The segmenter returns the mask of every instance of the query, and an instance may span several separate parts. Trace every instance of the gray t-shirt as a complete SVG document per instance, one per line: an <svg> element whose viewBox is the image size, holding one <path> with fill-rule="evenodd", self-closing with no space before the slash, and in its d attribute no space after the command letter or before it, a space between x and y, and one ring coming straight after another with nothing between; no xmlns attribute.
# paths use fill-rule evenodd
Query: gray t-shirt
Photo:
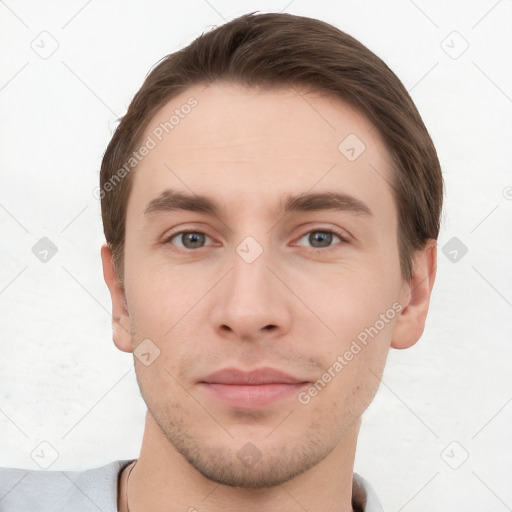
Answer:
<svg viewBox="0 0 512 512"><path fill-rule="evenodd" d="M65 471L31 470L12 468L0 468L0 512L117 512L118 483L120 471L134 461L133 460L117 460L101 467L80 471ZM353 487L353 507L356 512L385 512L370 484L358 474L354 472Z"/></svg>

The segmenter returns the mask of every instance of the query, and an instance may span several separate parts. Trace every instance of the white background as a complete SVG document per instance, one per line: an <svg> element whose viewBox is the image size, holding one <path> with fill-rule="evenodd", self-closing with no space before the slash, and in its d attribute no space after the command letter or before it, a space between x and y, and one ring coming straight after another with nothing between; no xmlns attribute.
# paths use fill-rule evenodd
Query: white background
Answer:
<svg viewBox="0 0 512 512"><path fill-rule="evenodd" d="M99 203L92 194L98 183L100 161L116 123L152 66L164 56L189 43L202 32L248 11L283 11L320 18L353 35L381 57L393 69L410 92L438 149L447 191L439 247L439 265L425 334L417 345L405 351L392 350L378 395L364 416L355 469L373 484L387 511L512 510L512 382L511 376L512 274L510 259L512 224L512 1L428 1L424 0L315 2L198 0L175 2L98 1L37 2L6 0L0 3L0 34L3 53L0 68L0 224L1 228L0 297L0 466L39 469L31 455L40 442L48 442L59 455L49 469L84 469L138 456L142 438L145 407L135 380L132 355L117 351L111 339L110 298L102 276L99 253L103 238ZM58 248L57 254L44 264L31 251L41 237L48 237ZM452 263L440 249L454 236L466 245L469 252ZM32 47L57 45L56 52L44 60ZM455 59L464 47L463 37L470 47Z"/></svg>

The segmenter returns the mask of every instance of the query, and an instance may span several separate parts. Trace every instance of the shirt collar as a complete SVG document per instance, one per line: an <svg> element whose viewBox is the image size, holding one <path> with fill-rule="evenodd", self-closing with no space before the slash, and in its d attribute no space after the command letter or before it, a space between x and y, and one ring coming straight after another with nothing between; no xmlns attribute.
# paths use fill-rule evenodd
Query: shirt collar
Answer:
<svg viewBox="0 0 512 512"><path fill-rule="evenodd" d="M352 504L355 512L385 512L385 511L377 496L375 491L368 481L358 474L354 472L353 477Z"/></svg>

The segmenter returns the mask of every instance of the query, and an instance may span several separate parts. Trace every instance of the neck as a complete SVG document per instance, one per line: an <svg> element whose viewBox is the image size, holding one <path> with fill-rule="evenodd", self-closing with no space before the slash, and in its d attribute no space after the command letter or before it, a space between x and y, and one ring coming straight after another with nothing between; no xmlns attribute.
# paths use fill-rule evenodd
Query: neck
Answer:
<svg viewBox="0 0 512 512"><path fill-rule="evenodd" d="M318 512L353 512L351 501L353 469L359 424L346 434L342 440L328 456L310 469L285 483L273 487L255 488L233 487L217 483L207 478L190 465L182 455L178 453L165 437L148 411L140 455L135 465L128 465L121 475L118 498L118 512L142 512L148 510L155 512L198 512L232 512L242 510L249 512L268 512L279 510L286 512L302 512L306 510ZM126 482L130 472L128 489Z"/></svg>

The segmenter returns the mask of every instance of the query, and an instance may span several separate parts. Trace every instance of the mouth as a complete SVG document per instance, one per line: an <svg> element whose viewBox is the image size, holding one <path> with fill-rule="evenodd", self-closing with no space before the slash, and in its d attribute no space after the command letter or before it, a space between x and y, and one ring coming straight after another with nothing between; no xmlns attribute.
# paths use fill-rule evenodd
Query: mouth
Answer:
<svg viewBox="0 0 512 512"><path fill-rule="evenodd" d="M290 397L298 392L311 382L294 377L276 369L265 367L247 372L236 368L228 368L217 371L200 380L198 384L209 396L232 408L248 410L255 410L263 408Z"/></svg>

